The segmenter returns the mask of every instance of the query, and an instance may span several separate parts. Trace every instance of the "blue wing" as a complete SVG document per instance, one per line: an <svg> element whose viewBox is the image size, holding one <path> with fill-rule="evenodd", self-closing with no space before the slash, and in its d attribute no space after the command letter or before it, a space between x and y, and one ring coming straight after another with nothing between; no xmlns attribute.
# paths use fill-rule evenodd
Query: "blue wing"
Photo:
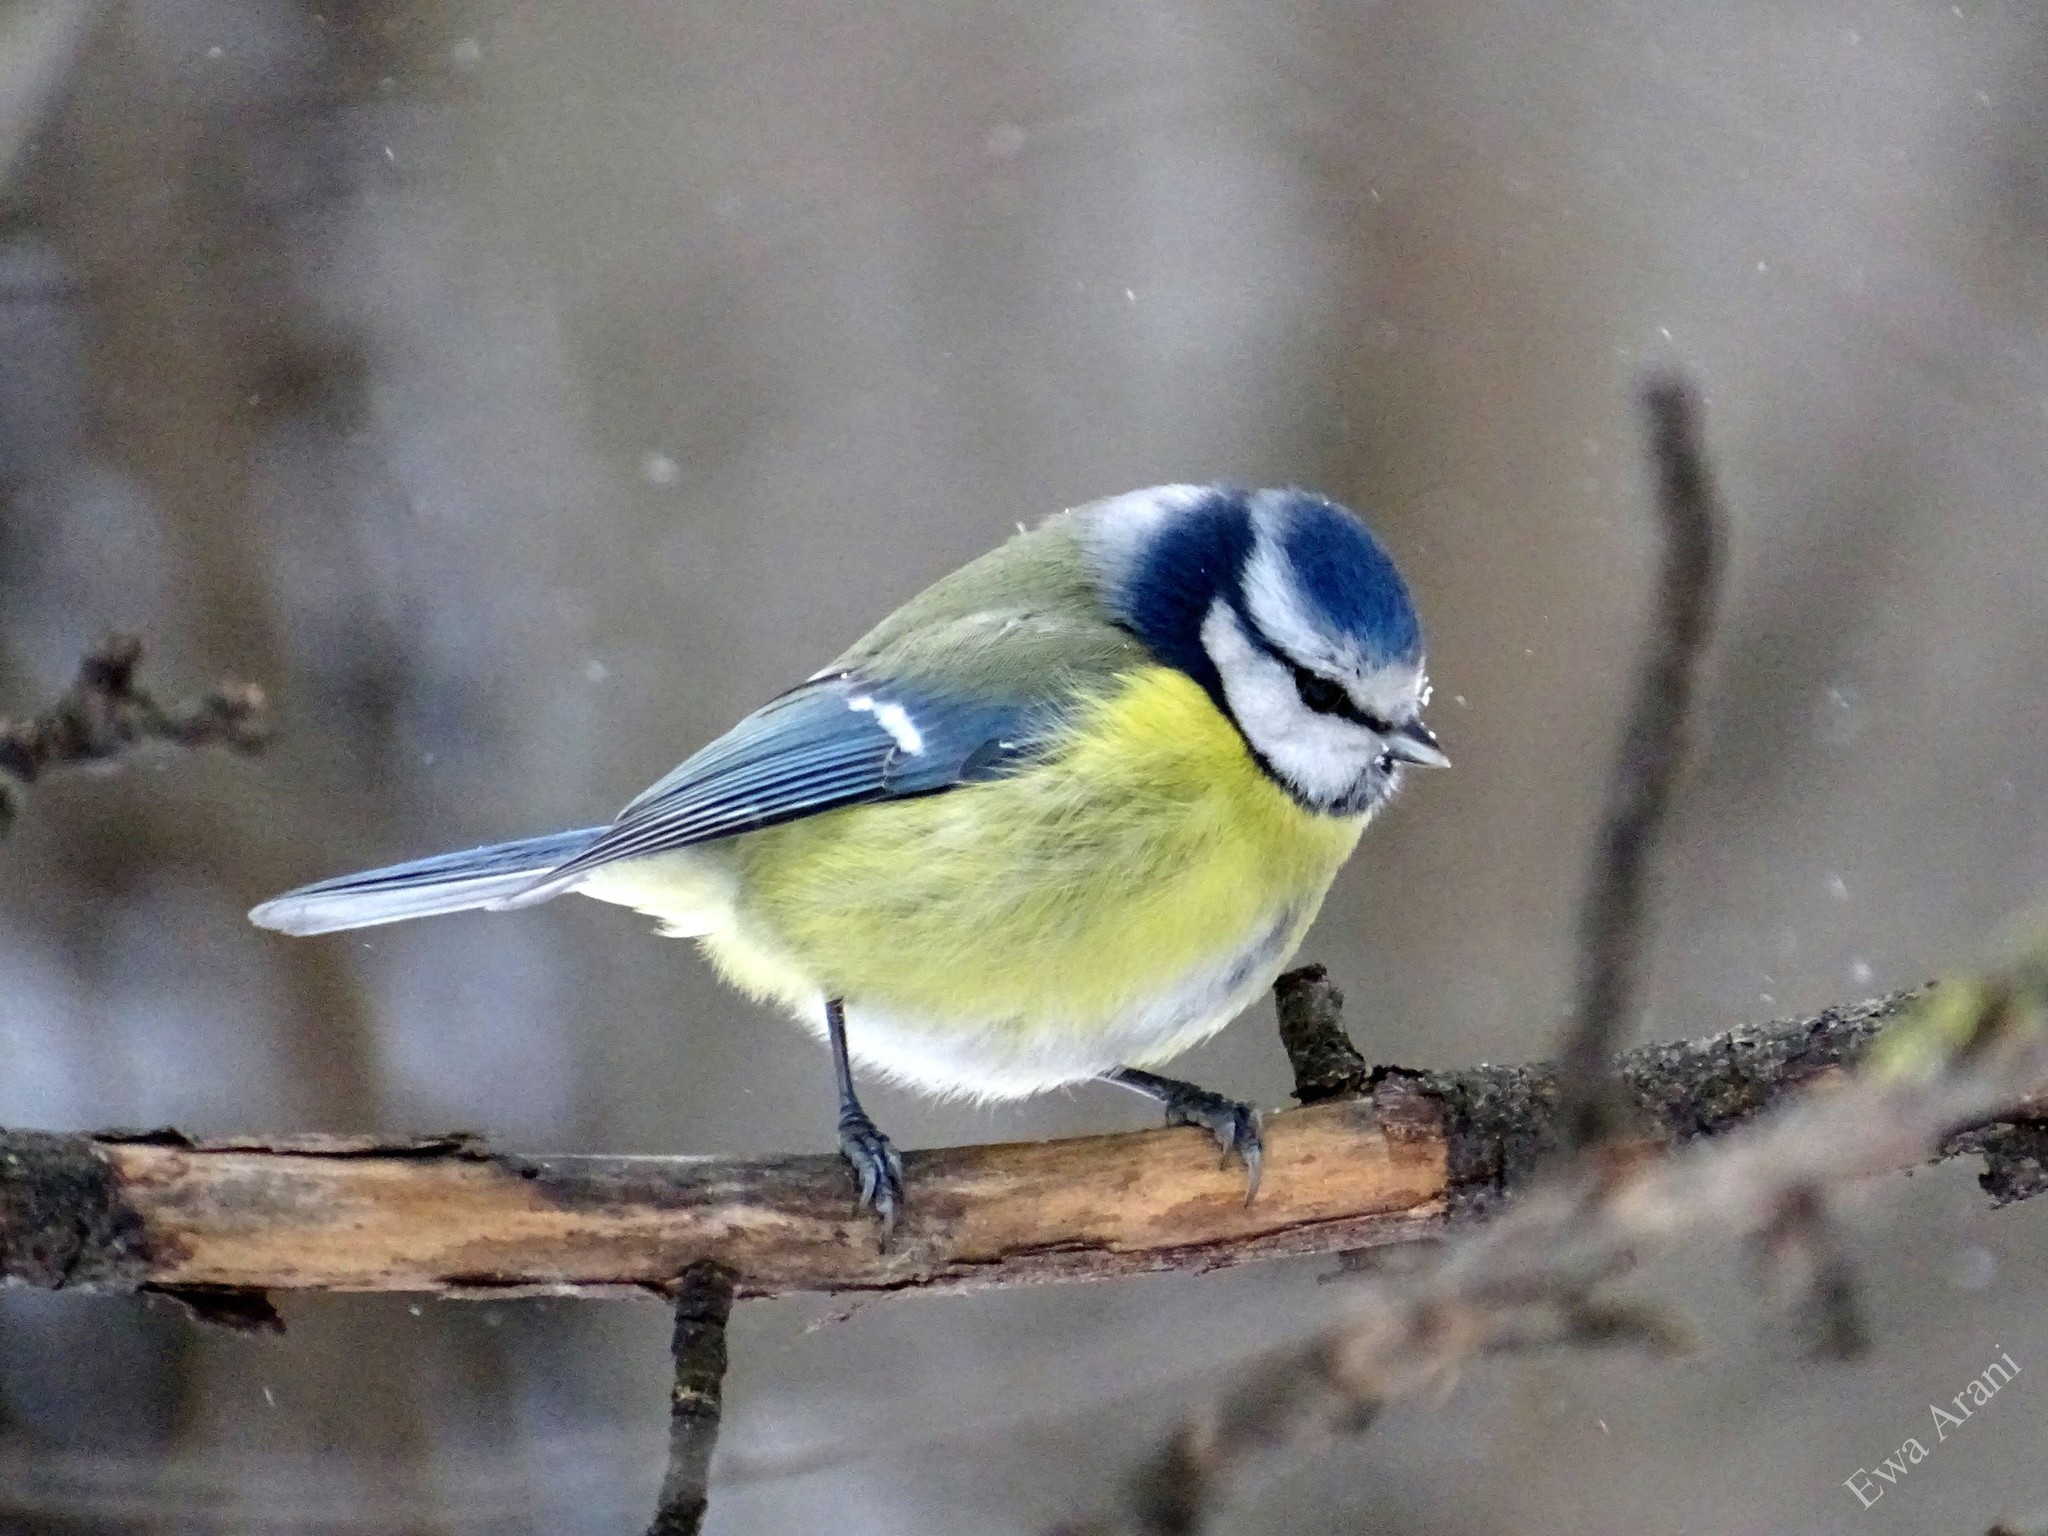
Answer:
<svg viewBox="0 0 2048 1536"><path fill-rule="evenodd" d="M847 672L809 681L759 709L636 798L594 842L507 904L520 906L555 893L593 867L688 847L851 805L923 794L1001 776L1033 758L1055 726L1059 713L1043 698L1026 701L962 700L915 684L876 683Z"/></svg>

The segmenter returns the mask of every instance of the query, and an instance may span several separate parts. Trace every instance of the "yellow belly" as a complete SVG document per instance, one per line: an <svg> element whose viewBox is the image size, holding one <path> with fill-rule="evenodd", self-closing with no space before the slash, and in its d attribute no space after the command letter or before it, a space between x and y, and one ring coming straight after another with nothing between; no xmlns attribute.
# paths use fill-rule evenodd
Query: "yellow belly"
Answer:
<svg viewBox="0 0 2048 1536"><path fill-rule="evenodd" d="M1233 727L1184 673L1159 667L1131 674L1118 690L1085 707L1066 743L1039 765L1004 780L816 816L619 872L600 896L651 911L701 938L719 971L750 994L780 1002L816 1026L822 997L845 998L853 1053L870 1065L937 1090L1005 1096L1087 1076L1117 1062L1154 1063L1215 1030L1264 989L1295 949L1364 823L1306 813L1259 770Z"/></svg>

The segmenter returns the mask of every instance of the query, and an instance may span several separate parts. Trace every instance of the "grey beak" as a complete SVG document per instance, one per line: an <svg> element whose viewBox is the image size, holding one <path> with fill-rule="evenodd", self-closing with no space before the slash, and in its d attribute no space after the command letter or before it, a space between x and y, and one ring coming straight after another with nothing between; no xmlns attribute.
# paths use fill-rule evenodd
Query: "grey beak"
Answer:
<svg viewBox="0 0 2048 1536"><path fill-rule="evenodd" d="M1451 761L1442 750L1435 735L1418 720L1395 728L1386 739L1386 749L1389 755L1403 762L1426 767L1449 767Z"/></svg>

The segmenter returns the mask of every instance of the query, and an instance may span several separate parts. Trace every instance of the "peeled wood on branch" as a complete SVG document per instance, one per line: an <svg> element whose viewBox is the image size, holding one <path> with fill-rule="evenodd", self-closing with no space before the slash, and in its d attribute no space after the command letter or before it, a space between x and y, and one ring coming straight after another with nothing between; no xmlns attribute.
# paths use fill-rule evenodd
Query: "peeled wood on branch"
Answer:
<svg viewBox="0 0 2048 1536"><path fill-rule="evenodd" d="M886 1251L871 1221L856 1215L839 1158L537 1157L495 1152L462 1135L398 1143L316 1136L195 1141L172 1132L85 1135L0 1131L0 1281L49 1288L172 1291L218 1316L220 1301L268 1290L399 1291L448 1295L607 1294L631 1287L665 1292L692 1264L717 1263L742 1295L984 1286L1217 1266L1266 1257L1347 1250L1423 1235L1487 1206L1524 1179L1556 1138L1556 1072L1540 1065L1435 1073L1381 1069L1362 1093L1278 1114L1267 1125L1267 1181L1255 1204L1243 1204L1241 1171L1222 1168L1201 1131L1183 1129L906 1153L909 1209ZM1734 1125L1850 1060L1904 1001L1895 998L1686 1043L1646 1047L1618 1059L1646 1135L1671 1142ZM1990 1156L2008 1199L2040 1184L2040 1135L2024 1122L1967 1148Z"/></svg>

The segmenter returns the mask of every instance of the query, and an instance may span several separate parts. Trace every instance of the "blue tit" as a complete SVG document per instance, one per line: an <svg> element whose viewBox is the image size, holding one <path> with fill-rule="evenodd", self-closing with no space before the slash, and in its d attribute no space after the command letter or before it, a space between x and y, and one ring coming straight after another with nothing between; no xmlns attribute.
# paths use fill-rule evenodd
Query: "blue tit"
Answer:
<svg viewBox="0 0 2048 1536"><path fill-rule="evenodd" d="M901 1203L900 1162L855 1095L854 1066L938 1094L1002 1100L1101 1078L1160 1100L1171 1122L1204 1125L1258 1177L1258 1120L1251 1108L1149 1070L1215 1033L1268 988L1303 938L1337 872L1409 766L1448 763L1420 715L1428 697L1420 623L1392 558L1352 512L1306 492L1169 484L1062 512L946 577L894 612L825 669L764 705L633 800L610 824L444 855L308 885L255 908L257 925L303 936L461 910L523 908L571 891L653 915L667 933L694 937L723 977L752 997L779 1005L831 1045L837 1077L840 1141L866 1204L890 1222Z"/></svg>

